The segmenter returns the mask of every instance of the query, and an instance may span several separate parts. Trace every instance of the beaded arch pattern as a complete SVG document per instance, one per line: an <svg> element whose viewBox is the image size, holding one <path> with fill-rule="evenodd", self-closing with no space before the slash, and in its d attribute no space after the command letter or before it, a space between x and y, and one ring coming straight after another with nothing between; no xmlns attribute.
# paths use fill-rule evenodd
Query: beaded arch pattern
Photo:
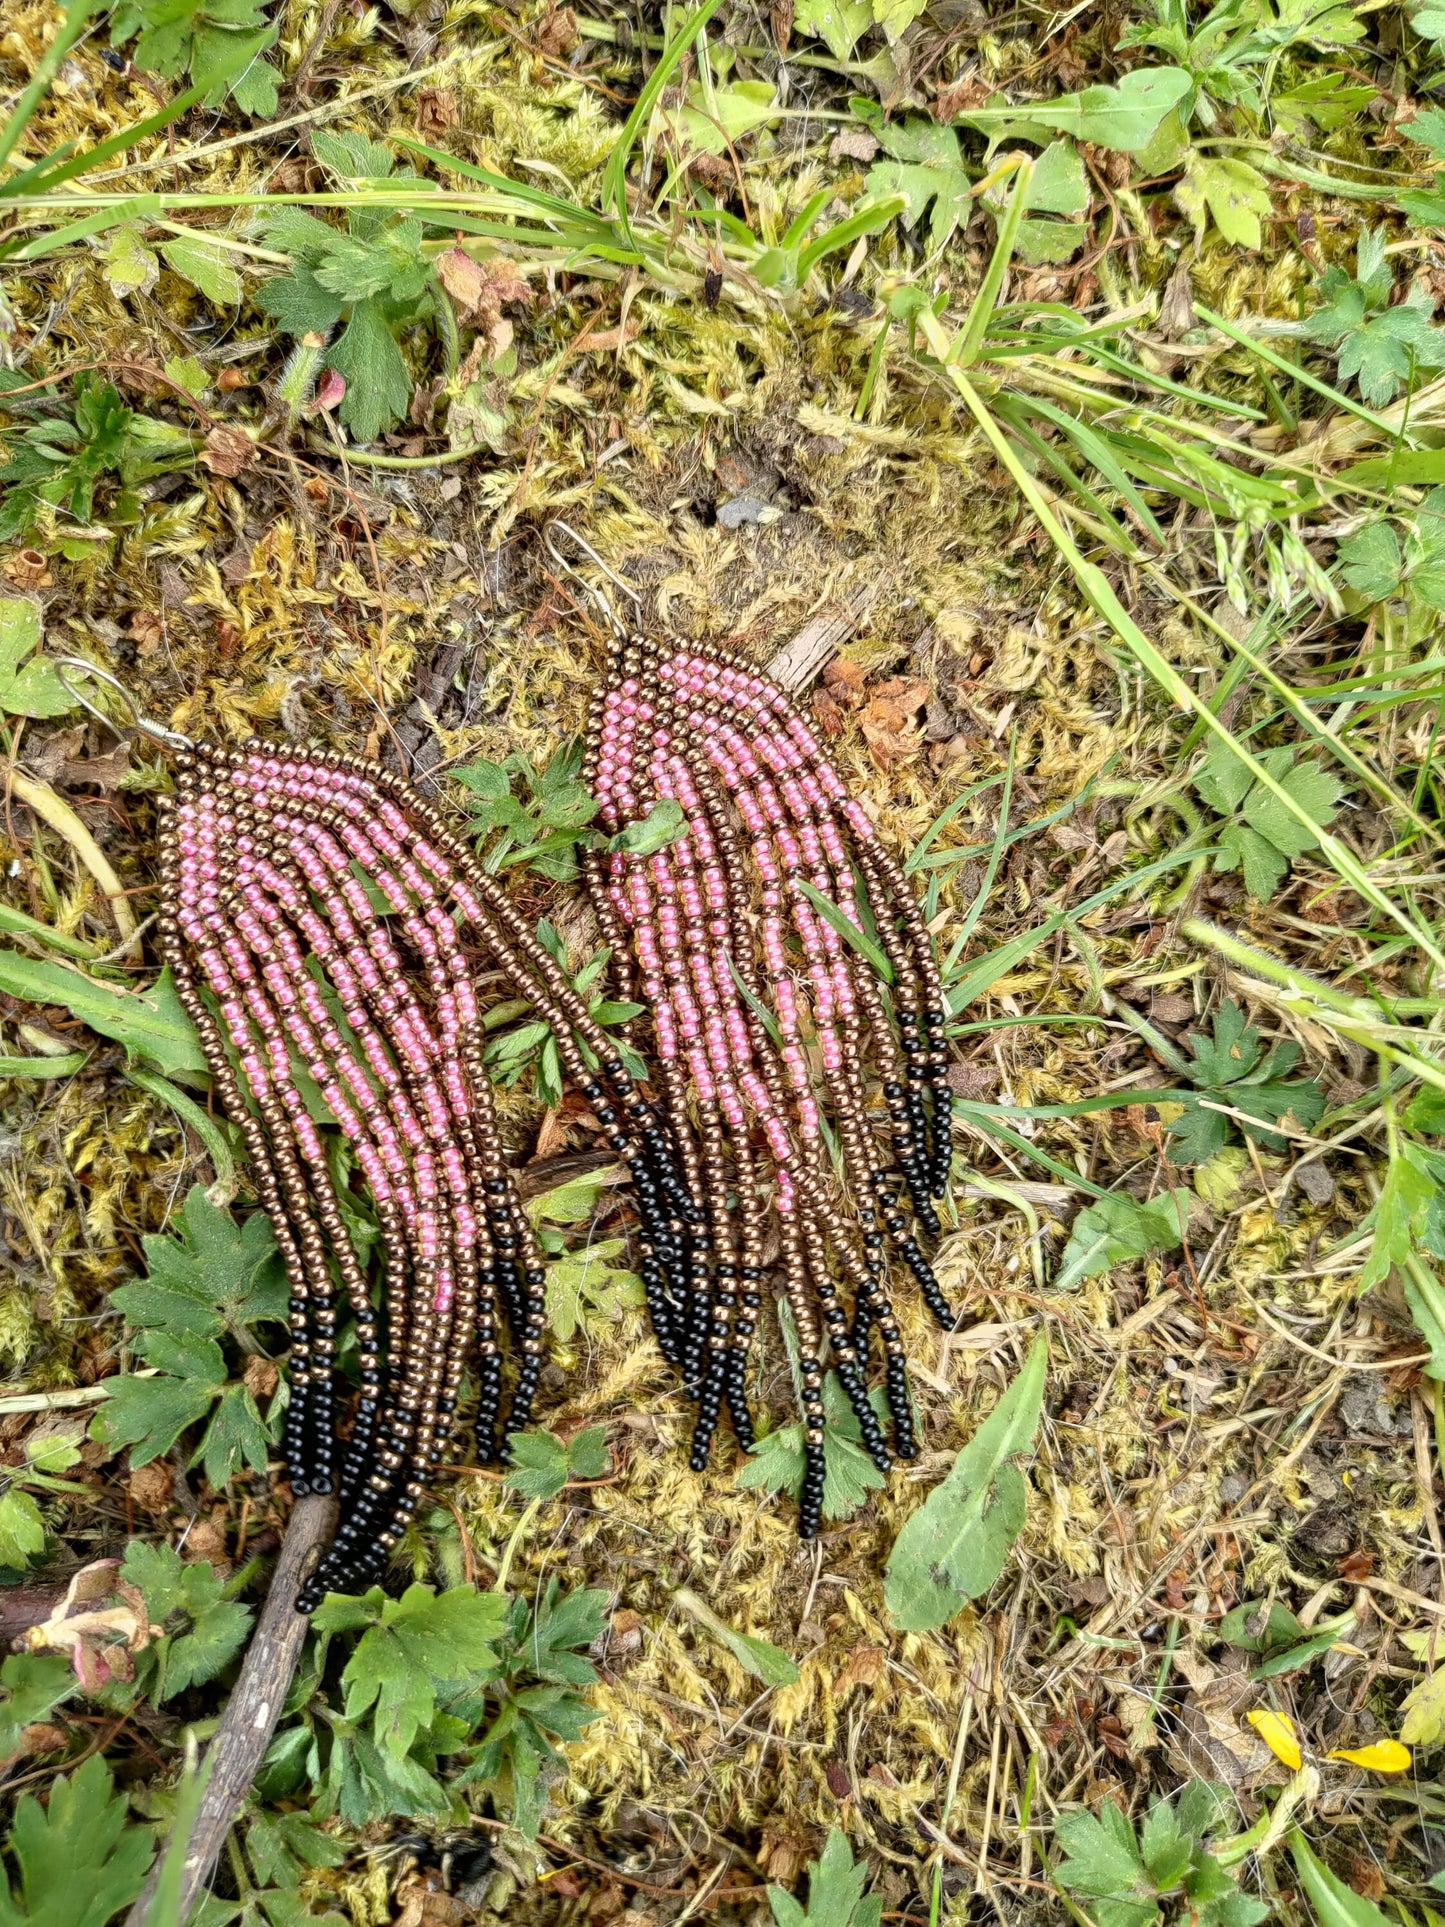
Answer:
<svg viewBox="0 0 1445 1927"><path fill-rule="evenodd" d="M681 1159L691 1208L679 1214L643 1208L642 1270L657 1341L699 1406L691 1465L704 1469L724 1405L745 1448L754 1438L744 1385L772 1230L799 1339L805 1457L800 1526L804 1538L819 1531L824 1487L823 1340L877 1465L917 1453L902 1340L886 1287L887 1249L902 1258L940 1324L954 1322L916 1235L935 1236L953 1149L942 990L930 940L907 880L800 713L775 684L708 645L662 647L634 635L619 637L591 715L583 777L598 801L601 827L619 833L668 798L682 811L682 833L656 854L587 854L583 867L623 995L649 1010L664 1114ZM862 901L893 979L887 990L837 926L859 927ZM873 1331L882 1339L892 1455L867 1392L867 1363ZM881 1145L867 1095L871 1069L886 1099L888 1152ZM815 1084L805 1045L810 1027L823 1077Z"/></svg>
<svg viewBox="0 0 1445 1927"><path fill-rule="evenodd" d="M258 1198L270 1217L290 1284L291 1384L283 1447L294 1491L339 1492L343 1517L335 1541L297 1603L308 1612L328 1590L358 1590L379 1576L417 1507L449 1432L467 1360L475 1355L477 1451L484 1462L506 1457L508 1438L527 1424L541 1366L545 1271L498 1135L466 937L551 1026L568 1079L586 1096L651 1212L691 1214L695 1206L670 1139L586 1007L502 891L430 806L404 783L363 759L249 743L235 752L194 747L177 756L177 795L168 807L162 838L162 945L226 1109L243 1133ZM374 1201L385 1263L380 1320L344 1216L325 1141L307 1107L302 1068L341 1128ZM338 1299L356 1320L360 1393L348 1440L338 1447L335 1369ZM505 1334L518 1358L503 1416Z"/></svg>

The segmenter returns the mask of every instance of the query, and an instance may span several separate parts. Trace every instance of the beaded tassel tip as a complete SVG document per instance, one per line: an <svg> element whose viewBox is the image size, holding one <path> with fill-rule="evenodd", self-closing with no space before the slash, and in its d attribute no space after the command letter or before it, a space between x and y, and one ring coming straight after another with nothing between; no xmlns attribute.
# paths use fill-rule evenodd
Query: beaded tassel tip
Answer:
<svg viewBox="0 0 1445 1927"><path fill-rule="evenodd" d="M668 800L681 812L681 833L660 852L584 859L594 907L620 967L620 992L650 1008L660 1091L693 1208L684 1221L644 1222L643 1273L657 1340L698 1405L691 1464L703 1470L724 1405L744 1447L753 1439L743 1381L761 1300L766 1234L777 1231L786 1295L799 1333L805 1448L801 1533L816 1535L823 1505L823 1342L877 1464L916 1455L904 1347L888 1292L887 1253L901 1258L940 1324L954 1322L917 1237L935 1236L953 1148L941 985L929 938L908 882L798 711L773 683L704 645L664 649L635 636L619 639L591 717L584 777L598 799L602 826L617 833ZM868 1395L866 1374L873 1331L881 1337L892 1454ZM863 924L888 961L886 987L844 932ZM870 1090L878 1084L887 1118L880 1133Z"/></svg>
<svg viewBox="0 0 1445 1927"><path fill-rule="evenodd" d="M494 1462L527 1422L541 1367L544 1271L533 1233L507 1167L485 1069L470 944L551 1027L569 1080L582 1089L652 1212L690 1213L693 1199L667 1135L584 1004L496 884L426 802L377 766L351 757L249 744L234 752L190 747L177 753L177 792L162 834L163 950L204 1047L219 1098L244 1135L256 1196L271 1218L290 1284L291 1380L283 1448L294 1491L339 1492L343 1519L335 1541L298 1602L309 1611L328 1590L358 1590L378 1577L416 1509L447 1438L468 1360L473 1361L479 1457ZM348 1230L335 1159L307 1101L319 1092L372 1197L384 1255L380 1314ZM338 1439L337 1318L343 1301L356 1324L359 1394L344 1443ZM504 1351L516 1358L504 1414Z"/></svg>

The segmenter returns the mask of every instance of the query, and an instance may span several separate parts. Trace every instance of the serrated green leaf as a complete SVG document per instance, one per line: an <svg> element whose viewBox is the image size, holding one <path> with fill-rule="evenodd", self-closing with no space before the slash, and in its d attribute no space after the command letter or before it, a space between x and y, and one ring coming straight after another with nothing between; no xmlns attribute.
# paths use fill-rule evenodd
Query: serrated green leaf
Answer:
<svg viewBox="0 0 1445 1927"><path fill-rule="evenodd" d="M504 1625L505 1605L499 1596L463 1586L437 1596L429 1586L411 1585L399 1600L381 1599L380 1621L365 1632L343 1671L346 1718L354 1723L372 1712L375 1743L393 1766L407 1755L420 1730L429 1726L436 1708L436 1686L441 1683L467 1680L491 1671L495 1663L494 1643Z"/></svg>
<svg viewBox="0 0 1445 1927"><path fill-rule="evenodd" d="M192 1186L174 1222L177 1236L149 1234L141 1240L149 1269L146 1279L113 1290L111 1300L133 1325L211 1337L266 1321L286 1321L289 1290L269 1221L263 1212L253 1211L240 1223L211 1202L203 1186Z"/></svg>
<svg viewBox="0 0 1445 1927"><path fill-rule="evenodd" d="M573 1478L592 1479L603 1476L608 1461L607 1429L604 1425L584 1429L573 1438L567 1448L568 1469Z"/></svg>
<svg viewBox="0 0 1445 1927"><path fill-rule="evenodd" d="M195 1029L181 1004L168 967L145 993L126 993L61 965L26 956L0 947L0 990L24 1001L63 1006L92 1029L125 1045L135 1056L155 1063L164 1073L181 1076L205 1071L206 1065Z"/></svg>
<svg viewBox="0 0 1445 1927"><path fill-rule="evenodd" d="M102 275L113 294L122 299L134 293L147 293L154 286L159 274L159 263L155 253L145 242L139 230L133 226L122 225L106 236L100 250Z"/></svg>
<svg viewBox="0 0 1445 1927"><path fill-rule="evenodd" d="M1055 1824L1055 1840L1065 1856L1058 1866L1059 1879L1070 1891L1094 1899L1124 1901L1145 1882L1145 1868L1138 1842L1128 1819L1111 1800L1102 1800L1098 1817L1088 1813L1062 1813ZM1139 1899L1141 1922L1152 1918L1158 1907L1152 1895Z"/></svg>
<svg viewBox="0 0 1445 1927"><path fill-rule="evenodd" d="M1249 894L1259 901L1269 901L1288 873L1289 863L1266 837L1245 824L1229 824L1220 832L1218 852L1214 861L1214 868L1221 873L1240 871Z"/></svg>
<svg viewBox="0 0 1445 1927"><path fill-rule="evenodd" d="M1196 151L1189 156L1183 177L1175 188L1175 198L1202 238L1209 216L1224 240L1258 251L1262 243L1261 219L1273 211L1267 183L1259 171L1242 159L1203 155Z"/></svg>
<svg viewBox="0 0 1445 1927"><path fill-rule="evenodd" d="M122 1375L106 1381L107 1398L92 1424L92 1435L114 1446L131 1446L130 1463L134 1470L169 1452L185 1429L208 1413L218 1387L163 1375L153 1377Z"/></svg>
<svg viewBox="0 0 1445 1927"><path fill-rule="evenodd" d="M1340 543L1338 552L1341 574L1348 586L1371 602L1383 601L1397 592L1403 581L1403 559L1399 539L1394 527L1389 521L1375 520Z"/></svg>
<svg viewBox="0 0 1445 1927"><path fill-rule="evenodd" d="M411 381L403 359L382 312L375 300L356 301L345 329L326 351L325 362L343 376L348 386L340 407L341 419L362 443L369 443L405 415L411 396Z"/></svg>
<svg viewBox="0 0 1445 1927"><path fill-rule="evenodd" d="M1399 1154L1389 1159L1384 1186L1368 1221L1373 1229L1371 1248L1360 1276L1361 1290L1384 1281L1393 1266L1403 1266L1413 1254L1429 1208L1436 1194L1436 1186L1428 1167L1411 1155L1419 1149L1406 1143Z"/></svg>
<svg viewBox="0 0 1445 1927"><path fill-rule="evenodd" d="M103 1927L139 1893L154 1854L152 1830L127 1824L127 1797L113 1791L109 1767L98 1752L69 1775L55 1780L46 1808L29 1792L18 1801L8 1843L19 1873L16 1887L0 1872L0 1927Z"/></svg>
<svg viewBox="0 0 1445 1927"><path fill-rule="evenodd" d="M222 1390L203 1439L191 1459L192 1466L203 1462L205 1475L213 1490L222 1491L241 1462L256 1471L264 1471L272 1439L261 1418L252 1393L244 1384L232 1382Z"/></svg>
<svg viewBox="0 0 1445 1927"><path fill-rule="evenodd" d="M549 1431L528 1431L515 1436L511 1440L511 1463L505 1475L505 1484L529 1499L554 1497L563 1490L568 1476L568 1454L565 1444Z"/></svg>
<svg viewBox="0 0 1445 1927"><path fill-rule="evenodd" d="M824 1380L824 1455L825 1473L822 1500L822 1517L831 1521L851 1518L865 1502L869 1492L885 1485L884 1476L861 1446L861 1425L835 1373L828 1372ZM801 1423L777 1429L757 1440L734 1480L739 1487L786 1493L796 1501L800 1496L805 1472L804 1429ZM876 1392L869 1397L880 1417L884 1416L881 1397Z"/></svg>
<svg viewBox="0 0 1445 1927"><path fill-rule="evenodd" d="M1327 827L1334 817L1342 788L1335 775L1309 760L1294 760L1292 751L1279 752L1279 762L1269 771L1298 807L1320 828ZM1294 857L1318 845L1319 835L1298 819L1273 792L1257 782L1246 798L1242 809L1246 822L1284 857Z"/></svg>
<svg viewBox="0 0 1445 1927"><path fill-rule="evenodd" d="M846 1836L837 1828L830 1830L821 1856L808 1867L808 1897L806 1910L781 1887L769 1886L768 1897L776 1927L880 1927L882 1896L866 1893L867 1863L855 1863Z"/></svg>

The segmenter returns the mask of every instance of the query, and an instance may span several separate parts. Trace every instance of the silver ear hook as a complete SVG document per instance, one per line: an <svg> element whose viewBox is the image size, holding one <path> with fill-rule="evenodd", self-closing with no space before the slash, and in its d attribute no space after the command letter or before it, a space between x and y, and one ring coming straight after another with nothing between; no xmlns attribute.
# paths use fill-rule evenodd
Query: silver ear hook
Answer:
<svg viewBox="0 0 1445 1927"><path fill-rule="evenodd" d="M562 519L554 518L546 527L543 538L548 554L563 573L579 584L600 610L616 635L625 640L629 632L605 594L582 574L573 560L561 551L555 539L557 530L565 533L577 547L615 587L630 599L640 613L644 600L636 589L617 574L598 554L593 547Z"/></svg>
<svg viewBox="0 0 1445 1927"><path fill-rule="evenodd" d="M74 684L66 673L67 669L76 670L110 687L122 697L129 711L128 726L171 750L190 750L193 746L192 739L140 714L132 691L111 672L84 658L67 655L49 658L62 685L78 704L124 741L122 727L94 703Z"/></svg>

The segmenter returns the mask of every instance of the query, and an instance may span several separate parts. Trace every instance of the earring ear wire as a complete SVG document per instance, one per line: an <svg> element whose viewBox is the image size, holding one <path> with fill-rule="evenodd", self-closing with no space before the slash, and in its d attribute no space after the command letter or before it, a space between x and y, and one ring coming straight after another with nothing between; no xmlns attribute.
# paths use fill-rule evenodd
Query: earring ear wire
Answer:
<svg viewBox="0 0 1445 1927"><path fill-rule="evenodd" d="M643 600L638 591L612 569L577 531L561 518L553 518L544 531L543 542L548 554L562 573L580 586L600 611L618 639L626 642L630 633L606 594L579 570L576 563L559 548L556 539L557 531L565 534L608 580L629 599L640 615Z"/></svg>
<svg viewBox="0 0 1445 1927"><path fill-rule="evenodd" d="M49 659L62 685L78 704L109 729L120 740L124 740L123 728L127 726L172 751L187 751L195 747L191 738L141 714L132 691L114 674L85 658L63 655ZM122 697L129 711L127 725L120 725L80 690L66 673L67 669L77 671L106 685Z"/></svg>

